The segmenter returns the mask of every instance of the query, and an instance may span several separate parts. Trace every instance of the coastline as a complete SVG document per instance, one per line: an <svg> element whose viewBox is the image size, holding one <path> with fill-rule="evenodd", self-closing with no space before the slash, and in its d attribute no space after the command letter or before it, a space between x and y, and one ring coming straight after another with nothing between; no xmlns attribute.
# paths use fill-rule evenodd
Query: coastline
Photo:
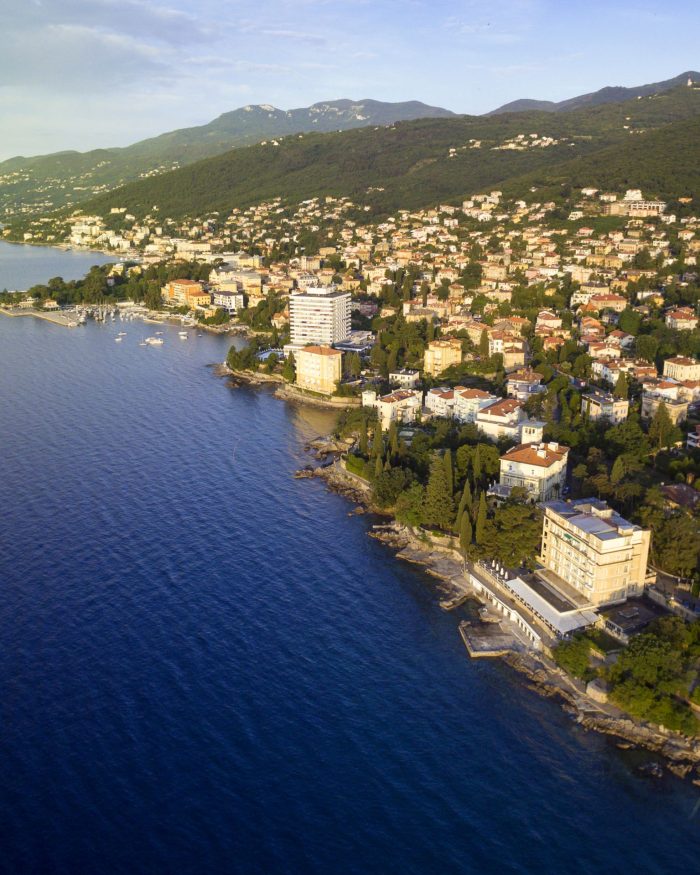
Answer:
<svg viewBox="0 0 700 875"><path fill-rule="evenodd" d="M634 718L611 704L604 708L586 694L585 686L567 675L544 652L524 652L493 655L519 674L527 688L546 698L552 698L582 729L611 737L620 749L637 749L658 755L671 773L700 786L700 741ZM390 522L373 526L367 534L393 550L397 559L421 566L434 580L441 607L446 611L461 606L467 599L481 602L461 567L461 556L448 547L422 541L413 530L396 522L389 514L372 506L369 484L344 470L336 459L332 464L308 468L298 472L297 476L322 479L328 489L341 495L358 506L352 513L369 513L387 518ZM311 443L307 448L316 452L317 460L339 452L332 439L320 439Z"/></svg>

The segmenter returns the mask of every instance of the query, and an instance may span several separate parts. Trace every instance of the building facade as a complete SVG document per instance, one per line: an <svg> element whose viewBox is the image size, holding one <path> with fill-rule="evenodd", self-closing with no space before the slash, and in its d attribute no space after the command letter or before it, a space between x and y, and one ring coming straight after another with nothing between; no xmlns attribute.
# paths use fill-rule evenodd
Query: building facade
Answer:
<svg viewBox="0 0 700 875"><path fill-rule="evenodd" d="M335 391L337 382L342 379L342 352L323 346L307 346L295 353L296 373L295 384L301 388L329 395Z"/></svg>
<svg viewBox="0 0 700 875"><path fill-rule="evenodd" d="M424 372L432 376L437 376L449 367L462 362L462 340L455 338L450 338L431 341L425 351L424 356Z"/></svg>
<svg viewBox="0 0 700 875"><path fill-rule="evenodd" d="M561 496L565 485L569 448L554 442L521 444L512 448L500 457L500 473L499 484L508 492L517 487L525 489L532 500L539 501L548 501Z"/></svg>
<svg viewBox="0 0 700 875"><path fill-rule="evenodd" d="M290 329L290 348L300 349L309 344L330 346L347 339L351 331L350 292L335 291L334 286L310 288L303 293L289 296Z"/></svg>
<svg viewBox="0 0 700 875"><path fill-rule="evenodd" d="M548 571L553 573L555 585L558 577L567 587L572 587L591 604L595 606L620 602L633 595L640 595L644 589L650 541L650 532L624 519L603 501L593 498L568 502L556 500L543 503L544 514L541 553L539 560Z"/></svg>

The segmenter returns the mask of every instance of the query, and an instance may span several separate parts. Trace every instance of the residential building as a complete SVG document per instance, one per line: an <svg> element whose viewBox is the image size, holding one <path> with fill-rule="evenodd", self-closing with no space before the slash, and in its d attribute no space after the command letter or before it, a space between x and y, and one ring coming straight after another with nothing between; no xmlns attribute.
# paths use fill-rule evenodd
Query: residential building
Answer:
<svg viewBox="0 0 700 875"><path fill-rule="evenodd" d="M524 443L536 442L542 439L545 423L528 419L521 403L515 399L501 399L480 409L476 415L475 422L479 430L487 437L492 440L506 438Z"/></svg>
<svg viewBox="0 0 700 875"><path fill-rule="evenodd" d="M216 289L211 291L211 302L214 307L224 309L231 314L235 314L238 310L243 309L245 305L243 293Z"/></svg>
<svg viewBox="0 0 700 875"><path fill-rule="evenodd" d="M420 375L419 371L406 368L403 368L389 373L389 383L400 387L401 388L415 388L419 381Z"/></svg>
<svg viewBox="0 0 700 875"><path fill-rule="evenodd" d="M289 303L291 340L289 347L293 350L300 349L308 344L332 345L345 340L350 336L351 328L350 293L338 291L332 286L310 288L305 292L289 296Z"/></svg>
<svg viewBox="0 0 700 875"><path fill-rule="evenodd" d="M165 284L161 290L161 296L166 304L171 304L175 306L183 306L188 304L188 294L195 294L204 292L202 284L196 281L188 279L175 279Z"/></svg>
<svg viewBox="0 0 700 875"><path fill-rule="evenodd" d="M387 430L392 422L410 423L416 421L422 410L422 392L408 389L399 389L385 396L378 397L376 392L369 390L362 392L362 404L366 407L374 407L377 411L380 424L383 430Z"/></svg>
<svg viewBox="0 0 700 875"><path fill-rule="evenodd" d="M672 310L666 313L665 317L665 321L668 326L675 330L683 330L692 331L698 326L698 319L691 307L685 307Z"/></svg>
<svg viewBox="0 0 700 875"><path fill-rule="evenodd" d="M569 502L555 500L543 503L544 514L541 553L539 559L546 570L544 576L547 581L565 590L572 588L594 606L621 602L630 596L641 594L644 589L650 541L650 532L624 519L603 501L593 498L587 498Z"/></svg>
<svg viewBox="0 0 700 875"><path fill-rule="evenodd" d="M534 394L546 391L546 387L542 383L542 375L530 369L523 369L511 373L508 377L506 385L506 392L509 397L515 398L521 401L525 401Z"/></svg>
<svg viewBox="0 0 700 875"><path fill-rule="evenodd" d="M642 395L641 416L643 420L652 420L662 403L663 404L671 420L675 424L683 423L687 418L689 402L678 398L673 398L659 392L644 392Z"/></svg>
<svg viewBox="0 0 700 875"><path fill-rule="evenodd" d="M454 417L463 423L475 421L478 413L481 409L499 400L497 396L483 390L472 388L457 387L455 390L454 405Z"/></svg>
<svg viewBox="0 0 700 875"><path fill-rule="evenodd" d="M500 474L499 483L504 492L509 492L516 487L524 488L534 501L547 501L561 496L565 485L569 448L555 442L521 444L510 449L500 457Z"/></svg>
<svg viewBox="0 0 700 875"><path fill-rule="evenodd" d="M614 425L626 421L629 411L629 400L614 397L612 393L597 390L593 390L581 396L581 412L592 421L606 420Z"/></svg>
<svg viewBox="0 0 700 875"><path fill-rule="evenodd" d="M439 375L449 367L462 362L462 341L457 338L448 338L446 339L434 340L429 343L424 354L424 373L434 376Z"/></svg>
<svg viewBox="0 0 700 875"><path fill-rule="evenodd" d="M681 356L677 356L664 360L663 375L679 381L694 380L700 380L700 362L690 358Z"/></svg>
<svg viewBox="0 0 700 875"><path fill-rule="evenodd" d="M296 385L302 388L329 395L335 391L337 383L342 379L342 352L327 346L317 346L311 345L302 348L295 353L296 373Z"/></svg>
<svg viewBox="0 0 700 875"><path fill-rule="evenodd" d="M430 389L426 394L424 404L426 409L436 416L443 417L451 417L454 411L455 395L455 390L445 387L435 388Z"/></svg>

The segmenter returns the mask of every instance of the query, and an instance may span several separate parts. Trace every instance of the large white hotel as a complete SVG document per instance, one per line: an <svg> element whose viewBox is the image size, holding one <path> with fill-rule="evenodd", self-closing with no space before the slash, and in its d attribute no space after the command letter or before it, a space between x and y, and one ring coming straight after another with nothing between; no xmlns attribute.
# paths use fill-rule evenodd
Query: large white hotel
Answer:
<svg viewBox="0 0 700 875"><path fill-rule="evenodd" d="M308 288L305 292L291 295L289 299L290 329L290 342L285 348L285 352L298 350L310 344L329 346L347 339L351 331L350 293L339 291L333 286Z"/></svg>

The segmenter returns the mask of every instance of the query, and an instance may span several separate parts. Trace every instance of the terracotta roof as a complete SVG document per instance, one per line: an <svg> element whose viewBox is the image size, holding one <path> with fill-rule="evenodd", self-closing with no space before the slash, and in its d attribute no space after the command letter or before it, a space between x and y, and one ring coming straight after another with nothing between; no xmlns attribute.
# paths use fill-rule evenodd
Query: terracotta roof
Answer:
<svg viewBox="0 0 700 875"><path fill-rule="evenodd" d="M306 346L299 352L305 352L318 355L333 356L338 356L343 354L340 350L336 350L330 347L318 346Z"/></svg>
<svg viewBox="0 0 700 875"><path fill-rule="evenodd" d="M568 447L555 443L530 443L519 445L510 449L500 459L547 468L566 458L569 451Z"/></svg>

